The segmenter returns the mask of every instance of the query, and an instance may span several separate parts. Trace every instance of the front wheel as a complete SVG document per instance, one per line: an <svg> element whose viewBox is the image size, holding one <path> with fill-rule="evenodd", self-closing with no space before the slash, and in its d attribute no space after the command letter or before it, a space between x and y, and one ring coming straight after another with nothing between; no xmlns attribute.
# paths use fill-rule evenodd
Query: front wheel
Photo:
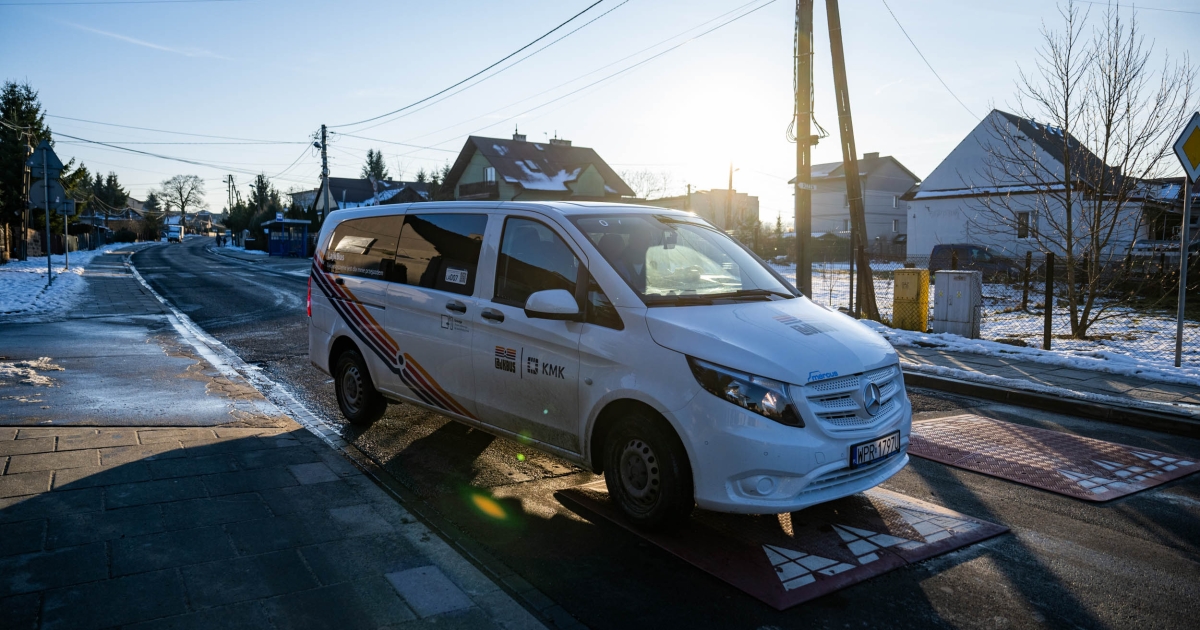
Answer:
<svg viewBox="0 0 1200 630"><path fill-rule="evenodd" d="M610 497L635 526L648 530L667 530L681 525L689 516L694 506L694 486L689 462L680 439L663 419L643 413L634 413L619 421L610 432L605 443L605 478Z"/></svg>
<svg viewBox="0 0 1200 630"><path fill-rule="evenodd" d="M335 364L334 374L335 390L340 409L343 415L352 425L368 425L381 417L386 409L387 401L375 388L362 356L356 349L348 349L340 354Z"/></svg>

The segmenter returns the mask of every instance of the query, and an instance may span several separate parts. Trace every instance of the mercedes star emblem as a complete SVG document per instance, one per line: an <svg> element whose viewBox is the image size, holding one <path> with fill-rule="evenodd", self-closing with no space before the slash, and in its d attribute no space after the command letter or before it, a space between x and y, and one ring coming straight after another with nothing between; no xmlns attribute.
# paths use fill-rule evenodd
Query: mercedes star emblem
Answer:
<svg viewBox="0 0 1200 630"><path fill-rule="evenodd" d="M875 415L879 412L882 405L880 388L875 383L869 383L865 391L864 401L866 410L871 416Z"/></svg>

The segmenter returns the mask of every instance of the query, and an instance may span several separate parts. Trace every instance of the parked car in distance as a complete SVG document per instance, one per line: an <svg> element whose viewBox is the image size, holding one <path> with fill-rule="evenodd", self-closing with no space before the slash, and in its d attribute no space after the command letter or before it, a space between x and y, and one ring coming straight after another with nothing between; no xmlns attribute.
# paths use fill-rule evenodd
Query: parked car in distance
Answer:
<svg viewBox="0 0 1200 630"><path fill-rule="evenodd" d="M853 319L810 301L737 241L693 214L655 207L573 202L434 202L342 210L329 216L319 235L309 281L309 356L316 368L331 375L341 414L353 424L368 424L383 415L388 401L404 401L604 473L611 498L635 526L666 529L685 520L695 505L714 511L760 514L786 513L867 490L890 478L906 465L912 413L895 350L882 337Z"/></svg>
<svg viewBox="0 0 1200 630"><path fill-rule="evenodd" d="M1009 258L992 254L983 246L968 244L939 244L934 246L930 256L929 269L931 280L937 271L952 269L955 255L957 253L957 270L982 272L984 281L1005 281L1014 282L1021 279L1022 269Z"/></svg>
<svg viewBox="0 0 1200 630"><path fill-rule="evenodd" d="M182 238L183 230L181 226L177 225L171 225L166 227L166 239L168 243L173 242L182 242Z"/></svg>

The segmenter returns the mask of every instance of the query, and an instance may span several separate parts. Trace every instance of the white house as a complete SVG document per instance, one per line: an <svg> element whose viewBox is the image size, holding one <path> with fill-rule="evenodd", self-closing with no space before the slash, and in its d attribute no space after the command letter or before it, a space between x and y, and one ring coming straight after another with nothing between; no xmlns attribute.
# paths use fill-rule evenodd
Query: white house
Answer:
<svg viewBox="0 0 1200 630"><path fill-rule="evenodd" d="M882 156L877 152L864 154L858 162L860 180L862 188L867 231L866 245L872 253L904 255L905 251L905 236L908 230L907 219L907 205L902 196L921 180L892 156ZM812 183L815 188L812 194L812 232L820 235L831 233L842 238L849 238L850 230L849 202L846 191L845 171L843 161L811 165Z"/></svg>
<svg viewBox="0 0 1200 630"><path fill-rule="evenodd" d="M1116 169L1110 168L1077 139L1057 128L995 109L987 115L926 178L903 197L908 203L908 256L928 256L936 244L979 244L998 254L1020 258L1028 251L1060 250L1067 233L1063 200L1070 181L1073 198L1082 202L1072 217L1072 230L1077 238L1089 232L1088 213L1098 203L1104 204L1099 221L1111 227L1112 235L1101 246L1107 255L1123 256L1135 239L1146 236L1146 227L1141 216L1141 202L1132 188ZM1120 205L1113 201L1113 190L1125 189ZM1070 177L1065 176L1067 161L1071 161ZM1082 253L1086 244L1075 249Z"/></svg>

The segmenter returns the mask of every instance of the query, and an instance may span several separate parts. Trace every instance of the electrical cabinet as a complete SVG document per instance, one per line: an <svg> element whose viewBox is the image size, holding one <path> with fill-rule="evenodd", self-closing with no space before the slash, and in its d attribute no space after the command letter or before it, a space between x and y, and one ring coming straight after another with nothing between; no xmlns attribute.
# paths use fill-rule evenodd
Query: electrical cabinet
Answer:
<svg viewBox="0 0 1200 630"><path fill-rule="evenodd" d="M906 268L894 270L894 284L892 324L894 328L924 332L928 329L929 291L929 272L925 269Z"/></svg>
<svg viewBox="0 0 1200 630"><path fill-rule="evenodd" d="M979 338L982 302L982 273L977 271L937 271L935 275L935 292L934 317L931 329L936 333L950 333L974 339Z"/></svg>

